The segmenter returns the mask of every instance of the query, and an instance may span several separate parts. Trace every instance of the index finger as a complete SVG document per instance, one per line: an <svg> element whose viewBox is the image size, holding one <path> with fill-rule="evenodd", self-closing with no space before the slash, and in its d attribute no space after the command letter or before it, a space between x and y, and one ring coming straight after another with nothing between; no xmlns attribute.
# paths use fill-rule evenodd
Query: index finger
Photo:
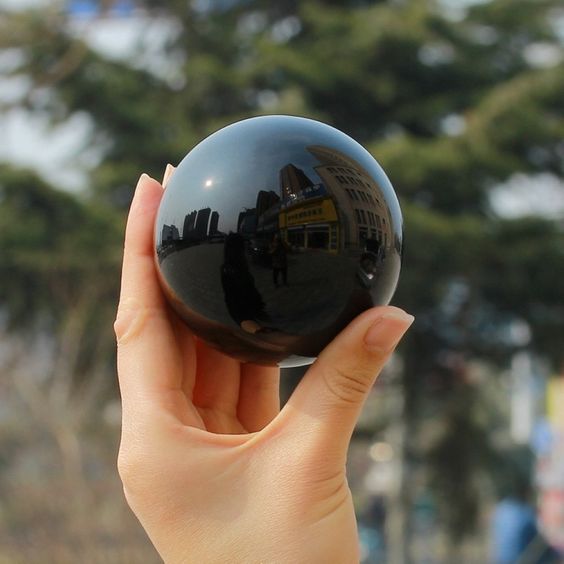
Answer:
<svg viewBox="0 0 564 564"><path fill-rule="evenodd" d="M129 213L126 227L119 308L126 306L129 301L135 301L146 307L155 307L163 305L163 297L158 282L154 266L153 249L153 227L157 210L163 194L162 186L158 182L147 175L142 173L136 188Z"/></svg>
<svg viewBox="0 0 564 564"><path fill-rule="evenodd" d="M176 415L187 412L186 399L182 392L183 358L169 314L158 280L153 258L153 231L157 209L163 193L162 186L144 173L139 180L129 214L126 230L120 301L115 327L118 344L118 375L124 410L129 413L130 408L138 411L143 405L171 411L171 406ZM193 340L184 344L184 348L193 345ZM195 354L188 355L195 359Z"/></svg>

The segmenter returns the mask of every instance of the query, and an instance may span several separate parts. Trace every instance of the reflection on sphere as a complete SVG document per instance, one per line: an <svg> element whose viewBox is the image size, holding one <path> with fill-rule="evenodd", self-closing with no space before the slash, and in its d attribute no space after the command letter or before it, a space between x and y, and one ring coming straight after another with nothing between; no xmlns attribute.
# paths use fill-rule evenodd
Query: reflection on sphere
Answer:
<svg viewBox="0 0 564 564"><path fill-rule="evenodd" d="M294 366L311 363L322 349L355 317L369 307L388 303L395 289L400 271L402 244L402 221L400 207L390 182L374 158L354 140L334 128L313 120L286 116L268 116L245 120L224 128L201 142L184 158L169 181L158 212L155 229L156 261L163 289L172 306L200 338L233 357L258 364Z"/></svg>

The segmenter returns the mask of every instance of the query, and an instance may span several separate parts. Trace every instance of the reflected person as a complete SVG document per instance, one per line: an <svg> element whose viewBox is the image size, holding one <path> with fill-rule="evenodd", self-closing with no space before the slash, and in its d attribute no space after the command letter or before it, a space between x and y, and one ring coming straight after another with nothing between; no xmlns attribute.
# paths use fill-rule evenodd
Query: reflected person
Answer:
<svg viewBox="0 0 564 564"><path fill-rule="evenodd" d="M288 286L287 277L287 254L290 250L288 245L277 232L274 236L269 252L271 254L272 258L273 280L275 287L279 287L278 279L280 274L282 275L282 281L284 286Z"/></svg>
<svg viewBox="0 0 564 564"><path fill-rule="evenodd" d="M245 239L238 233L229 233L225 239L224 248L224 261L221 267L221 281L225 297L227 310L231 316L243 330L249 333L255 333L263 329L257 320L266 316L264 309L265 305L255 285L254 279L249 270L245 250Z"/></svg>

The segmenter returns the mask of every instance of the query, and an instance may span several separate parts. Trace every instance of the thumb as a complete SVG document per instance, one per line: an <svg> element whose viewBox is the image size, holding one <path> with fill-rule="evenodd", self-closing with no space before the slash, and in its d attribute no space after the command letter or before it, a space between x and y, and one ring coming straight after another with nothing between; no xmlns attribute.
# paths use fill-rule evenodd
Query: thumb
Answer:
<svg viewBox="0 0 564 564"><path fill-rule="evenodd" d="M313 455L318 454L324 458L336 456L339 463L344 462L351 436L365 400L376 378L403 335L415 319L397 307L374 307L356 318L327 346L307 372L283 409L285 422L296 434L300 435L299 444Z"/></svg>

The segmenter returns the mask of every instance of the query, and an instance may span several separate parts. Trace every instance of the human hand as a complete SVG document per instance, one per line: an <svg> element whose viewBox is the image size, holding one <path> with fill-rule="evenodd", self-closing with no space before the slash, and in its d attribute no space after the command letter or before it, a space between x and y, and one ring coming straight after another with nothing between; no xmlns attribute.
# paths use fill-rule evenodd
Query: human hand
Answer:
<svg viewBox="0 0 564 564"><path fill-rule="evenodd" d="M127 223L121 293L115 328L118 344L118 369L123 411L122 434L118 463L126 499L166 563L358 563L358 540L353 505L345 474L346 450L362 406L375 378L414 319L395 307L376 307L362 313L324 349L281 411L279 405L279 369L241 363L208 346L192 334L167 306L159 285L153 259L153 226L163 187L145 174L139 180Z"/></svg>

